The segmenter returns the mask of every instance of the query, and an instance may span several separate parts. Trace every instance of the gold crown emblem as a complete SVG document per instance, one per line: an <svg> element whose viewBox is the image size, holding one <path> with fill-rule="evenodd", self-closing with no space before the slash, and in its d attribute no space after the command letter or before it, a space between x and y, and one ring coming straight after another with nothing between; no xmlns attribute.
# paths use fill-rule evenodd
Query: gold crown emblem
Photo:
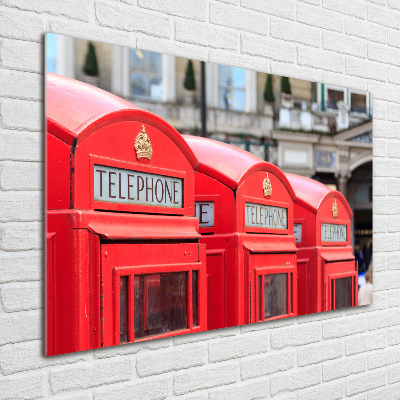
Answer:
<svg viewBox="0 0 400 400"><path fill-rule="evenodd" d="M271 196L272 194L272 187L271 182L268 176L268 173L266 173L266 177L263 182L263 186L264 196Z"/></svg>
<svg viewBox="0 0 400 400"><path fill-rule="evenodd" d="M335 198L332 208L332 215L334 219L335 217L335 220L338 216L338 209L336 201L336 200Z"/></svg>
<svg viewBox="0 0 400 400"><path fill-rule="evenodd" d="M137 137L135 141L135 147L137 158L138 160L142 159L146 159L151 160L152 154L153 152L151 142L148 135L146 134L144 125L142 125L142 130Z"/></svg>

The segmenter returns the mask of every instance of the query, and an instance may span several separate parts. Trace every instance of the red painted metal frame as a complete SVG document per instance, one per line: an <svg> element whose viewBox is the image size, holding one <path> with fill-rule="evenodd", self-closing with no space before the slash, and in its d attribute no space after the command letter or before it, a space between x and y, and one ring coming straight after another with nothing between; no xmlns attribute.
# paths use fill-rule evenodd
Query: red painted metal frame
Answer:
<svg viewBox="0 0 400 400"><path fill-rule="evenodd" d="M332 281L334 286L336 279L352 277L352 284L351 295L352 303L351 307L357 306L358 302L358 274L355 272L345 272L339 273L328 273L326 280L326 304L325 311L335 310L335 290L332 291ZM333 294L333 302L331 301Z"/></svg>
<svg viewBox="0 0 400 400"><path fill-rule="evenodd" d="M354 257L351 245L351 219L353 215L349 205L343 195L314 180L293 174L286 174L296 193L296 199L294 207L294 223L303 223L303 238L302 243L296 243L298 250L298 293L299 315L324 311L330 309L327 305L330 301L328 294L327 281L329 274L333 273L331 268L338 263L342 265L341 273L356 276ZM346 225L347 235L345 242L322 242L321 237L321 229L322 223L341 225ZM333 204L336 200L338 212L338 218L333 218ZM358 281L354 278L353 294L358 292ZM305 300L302 294L305 290L308 294ZM355 296L355 305L358 305L358 296Z"/></svg>
<svg viewBox="0 0 400 400"><path fill-rule="evenodd" d="M184 136L190 146L199 160L199 166L195 173L195 197L204 201L211 200L213 196L219 195L220 203L219 211L220 219L220 232L200 231L202 235L202 243L206 243L207 253L207 274L211 274L209 260L219 254L224 254L219 260L222 265L216 265L216 258L213 259L212 268L218 267L223 280L219 285L221 292L219 298L223 298L223 311L212 308L212 299L209 297L209 321L216 314L225 316L216 328L234 326L254 322L254 312L256 305L254 298L256 287L254 280L254 267L259 253L271 260L274 259L274 265L283 265L286 269L286 262L290 262L293 273L293 309L292 316L297 314L297 297L296 254L297 250L293 233L293 202L295 194L285 175L276 167L241 149L219 142L203 138ZM245 226L245 201L287 208L287 229L273 229ZM271 196L264 197L263 184L267 172L273 189Z"/></svg>
<svg viewBox="0 0 400 400"><path fill-rule="evenodd" d="M113 330L115 296L113 282L104 275L106 262L102 255L103 249L111 243L132 249L133 263L137 262L137 253L145 248L144 243L153 243L163 247L163 252L141 256L142 265L150 264L166 272L175 269L174 265L196 263L198 272L199 327L194 327L190 331L206 330L207 295L205 261L205 247L199 243L198 221L194 216L194 170L198 165L197 159L183 138L173 127L157 116L134 106L130 103L111 94L80 82L48 73L46 91L46 166L45 171L46 279L46 344L45 349L46 355L52 355L97 348L103 345L108 332L101 332L104 328ZM108 166L183 178L183 207L175 208L98 202L93 200L94 176L94 166L96 162ZM143 124L153 146L153 154L150 162L145 163L137 160L134 144L136 137L142 129ZM191 247L196 249L184 255L184 249ZM108 345L114 344L112 337ZM141 267L134 265L135 271Z"/></svg>

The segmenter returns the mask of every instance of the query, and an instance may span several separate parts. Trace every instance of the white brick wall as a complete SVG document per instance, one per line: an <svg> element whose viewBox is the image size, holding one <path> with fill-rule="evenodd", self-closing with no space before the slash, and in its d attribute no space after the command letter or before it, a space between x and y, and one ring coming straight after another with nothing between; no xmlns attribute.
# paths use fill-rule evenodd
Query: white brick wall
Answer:
<svg viewBox="0 0 400 400"><path fill-rule="evenodd" d="M146 400L291 399L341 399L347 397L365 400L397 399L400 392L400 116L400 8L398 0L175 0L72 0L5 0L0 3L0 399L23 399L46 398L77 400L139 399ZM316 80L373 92L374 102L374 205L375 225L374 250L375 305L354 310L348 310L193 335L49 358L43 356L43 191L43 38L47 31L123 45L136 46L151 50L255 69L307 80Z"/></svg>

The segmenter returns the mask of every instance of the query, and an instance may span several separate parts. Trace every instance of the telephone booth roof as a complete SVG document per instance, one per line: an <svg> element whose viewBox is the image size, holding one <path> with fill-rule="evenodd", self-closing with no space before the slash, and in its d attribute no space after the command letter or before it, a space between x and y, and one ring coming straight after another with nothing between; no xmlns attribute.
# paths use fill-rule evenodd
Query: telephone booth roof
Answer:
<svg viewBox="0 0 400 400"><path fill-rule="evenodd" d="M198 171L210 176L225 184L235 191L245 179L254 172L261 171L267 171L272 173L279 178L286 188L293 200L295 200L296 196L288 180L283 172L273 164L262 160L249 152L228 144L218 141L194 136L184 135L185 139L195 154L198 159L199 163Z"/></svg>
<svg viewBox="0 0 400 400"><path fill-rule="evenodd" d="M324 184L313 179L298 175L289 173L285 174L296 194L296 202L303 207L316 214L318 210L325 201L330 198L337 198L345 207L350 219L352 218L353 214L349 205L345 197L339 192L331 189Z"/></svg>
<svg viewBox="0 0 400 400"><path fill-rule="evenodd" d="M138 121L148 123L168 136L184 154L193 168L197 167L198 161L189 147L177 131L158 116L135 106L131 103L103 90L73 79L50 73L47 73L46 107L47 125L47 131L70 146L75 146L81 142L97 130L107 125L122 121Z"/></svg>

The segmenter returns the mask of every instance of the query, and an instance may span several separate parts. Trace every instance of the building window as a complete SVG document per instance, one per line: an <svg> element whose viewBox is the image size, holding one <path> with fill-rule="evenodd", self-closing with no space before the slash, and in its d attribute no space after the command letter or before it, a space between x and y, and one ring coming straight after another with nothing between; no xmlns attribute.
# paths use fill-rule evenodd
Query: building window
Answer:
<svg viewBox="0 0 400 400"><path fill-rule="evenodd" d="M161 101L163 97L162 62L162 54L139 50L132 50L130 52L130 97L135 98L153 101Z"/></svg>
<svg viewBox="0 0 400 400"><path fill-rule="evenodd" d="M355 93L351 93L350 97L351 101L351 106L350 111L353 112L361 113L366 114L367 112L367 99L366 95L362 94Z"/></svg>
<svg viewBox="0 0 400 400"><path fill-rule="evenodd" d="M337 109L337 103L340 101L344 102L344 91L341 90L327 89L327 107L325 108L332 109Z"/></svg>
<svg viewBox="0 0 400 400"><path fill-rule="evenodd" d="M219 65L218 68L219 96L219 107L226 110L231 110L245 112L246 96L245 86L246 82L246 70L229 66Z"/></svg>

